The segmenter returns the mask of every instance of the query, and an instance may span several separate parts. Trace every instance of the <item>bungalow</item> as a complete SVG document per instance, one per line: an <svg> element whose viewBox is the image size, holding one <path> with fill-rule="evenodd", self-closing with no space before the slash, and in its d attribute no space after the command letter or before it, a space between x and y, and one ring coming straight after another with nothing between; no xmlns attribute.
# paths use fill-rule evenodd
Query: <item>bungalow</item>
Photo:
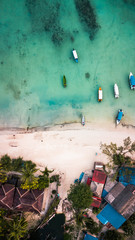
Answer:
<svg viewBox="0 0 135 240"><path fill-rule="evenodd" d="M113 180L109 177L107 177L104 187L102 194L103 199L109 192L117 183L116 179L115 181L111 181Z"/></svg>
<svg viewBox="0 0 135 240"><path fill-rule="evenodd" d="M108 203L105 207L97 216L97 217L102 223L106 225L108 223L109 223L117 229L135 212L135 186L130 184L126 186L125 186L120 182L116 184L105 197L106 202L108 202Z"/></svg>
<svg viewBox="0 0 135 240"><path fill-rule="evenodd" d="M100 198L101 198L102 193L103 189L106 179L106 174L103 172L98 170L94 170L93 176L92 177L92 181L90 186L92 191L94 194L96 196Z"/></svg>
<svg viewBox="0 0 135 240"><path fill-rule="evenodd" d="M95 237L90 234L87 233L84 238L84 240L97 240L99 239Z"/></svg>
<svg viewBox="0 0 135 240"><path fill-rule="evenodd" d="M36 190L28 190L22 189L11 184L6 183L1 185L0 186L0 208L10 209L11 210L32 212L39 213L42 211L42 207L44 194L44 190L34 189Z"/></svg>
<svg viewBox="0 0 135 240"><path fill-rule="evenodd" d="M97 217L102 224L107 225L109 223L114 227L117 229L127 220L121 215L109 204L107 204L104 208L97 216Z"/></svg>

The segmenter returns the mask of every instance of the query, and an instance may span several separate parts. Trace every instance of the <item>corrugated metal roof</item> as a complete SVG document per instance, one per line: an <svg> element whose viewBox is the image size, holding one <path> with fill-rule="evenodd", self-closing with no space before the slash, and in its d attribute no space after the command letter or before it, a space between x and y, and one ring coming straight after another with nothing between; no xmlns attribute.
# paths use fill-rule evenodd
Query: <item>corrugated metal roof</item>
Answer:
<svg viewBox="0 0 135 240"><path fill-rule="evenodd" d="M114 208L127 219L135 212L135 186L130 184L128 185L124 188L124 189L112 203L113 204L111 204L113 208Z"/></svg>
<svg viewBox="0 0 135 240"><path fill-rule="evenodd" d="M101 219L103 218L104 219L117 229L127 220L121 215L109 204L107 204L103 210L97 215L97 217L102 223Z"/></svg>
<svg viewBox="0 0 135 240"><path fill-rule="evenodd" d="M92 181L93 181L104 184L106 179L106 174L104 172L96 170L94 170L93 177L92 176Z"/></svg>
<svg viewBox="0 0 135 240"><path fill-rule="evenodd" d="M117 183L116 179L115 181L112 181L112 178L108 177L107 177L104 188L105 191L108 192L117 184Z"/></svg>
<svg viewBox="0 0 135 240"><path fill-rule="evenodd" d="M117 197L123 190L125 187L122 183L118 182L111 190L105 197L105 200L110 204L114 203L113 202Z"/></svg>

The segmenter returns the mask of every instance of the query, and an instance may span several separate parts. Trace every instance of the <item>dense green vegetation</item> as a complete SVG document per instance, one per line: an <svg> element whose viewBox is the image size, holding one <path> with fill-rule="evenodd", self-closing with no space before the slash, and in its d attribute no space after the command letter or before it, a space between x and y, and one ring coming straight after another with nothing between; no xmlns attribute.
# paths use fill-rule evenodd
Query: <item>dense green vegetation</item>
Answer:
<svg viewBox="0 0 135 240"><path fill-rule="evenodd" d="M44 170L45 171L41 171L41 173L38 177L34 174L39 170L36 168L36 164L29 160L30 161L25 161L20 157L19 157L15 159L11 159L8 155L5 155L1 157L0 164L0 182L3 183L7 181L7 177L9 172L14 172L21 173L21 177L19 174L18 177L19 178L20 178L22 185L21 183L21 188L26 189L35 189L39 188L40 190L48 187L50 182L50 179L49 174L53 172L53 171L48 170L47 166ZM59 175L55 175L51 177L51 182L56 181L60 182L59 181Z"/></svg>
<svg viewBox="0 0 135 240"><path fill-rule="evenodd" d="M27 161L24 165L24 169L23 167L22 171L21 182L22 180L21 188L26 189L36 189L38 185L38 178L35 177L34 174L35 173L37 172L36 166L37 165L31 162L32 161Z"/></svg>
<svg viewBox="0 0 135 240"><path fill-rule="evenodd" d="M61 184L60 183L59 175L55 175L50 178L49 174L53 172L54 171L50 171L46 166L43 171L39 171L42 173L37 176L36 176L38 169L36 168L36 164L29 160L30 161L25 161L20 157L16 159L12 159L7 155L5 155L1 157L0 162L0 183L4 183L10 181L14 175L16 180L16 182L20 185L16 185L19 186L24 189L43 189L48 187L50 182L57 182L57 184ZM20 216L20 214L12 212L13 211L6 211L1 209L0 212L0 239L3 240L15 240L26 239L27 235L27 223L24 218ZM56 196L51 206L50 207L48 212L44 220L45 223L49 217L54 213L59 203L60 199L56 195L57 191L53 189L52 193ZM6 217L10 216L10 218L9 219Z"/></svg>
<svg viewBox="0 0 135 240"><path fill-rule="evenodd" d="M2 164L0 162L0 183L5 183L7 180L7 176L5 172L2 167Z"/></svg>
<svg viewBox="0 0 135 240"><path fill-rule="evenodd" d="M27 223L24 218L24 217L19 216L15 216L11 218L11 215L10 218L6 218L8 217L8 212L5 210L1 209L0 212L0 239L3 240L18 240L23 238L27 236Z"/></svg>
<svg viewBox="0 0 135 240"><path fill-rule="evenodd" d="M80 233L83 230L87 231L93 234L98 234L101 228L101 225L99 225L95 222L94 222L92 218L88 218L87 215L87 211L84 210L87 208L89 208L92 202L92 193L88 185L81 183L77 183L75 184L70 186L70 189L68 193L68 199L71 203L74 210L74 217L75 223L74 228L73 230L71 225L70 227L69 225L67 230L65 227L65 232L75 236L75 239L77 239L77 237ZM71 229L69 228L71 227Z"/></svg>
<svg viewBox="0 0 135 240"><path fill-rule="evenodd" d="M132 142L130 138L131 137L127 137L123 142L123 146L118 147L117 144L111 142L109 145L105 144L101 144L101 146L102 152L108 156L110 160L110 162L106 165L109 171L108 173L111 171L109 170L113 170L115 171L114 178L115 180L118 175L120 169L125 166L131 166L135 164L134 160L131 157L132 155L135 151L135 142L132 143Z"/></svg>
<svg viewBox="0 0 135 240"><path fill-rule="evenodd" d="M90 205L92 202L92 193L88 185L84 184L75 184L70 186L70 189L68 193L68 200L72 203L72 207L77 211L79 211L86 208L90 207Z"/></svg>
<svg viewBox="0 0 135 240"><path fill-rule="evenodd" d="M125 232L125 236L132 236L134 233L135 219L135 212L132 216L131 214L131 217L125 222L124 223L121 227L121 229Z"/></svg>
<svg viewBox="0 0 135 240"><path fill-rule="evenodd" d="M93 207L92 212L97 215L98 214L100 213L101 209L96 207Z"/></svg>
<svg viewBox="0 0 135 240"><path fill-rule="evenodd" d="M64 233L64 240L72 240L72 236L68 233Z"/></svg>
<svg viewBox="0 0 135 240"><path fill-rule="evenodd" d="M22 158L20 157L19 157L15 159L11 159L7 154L3 156L2 156L0 161L2 166L3 170L8 171L16 171L20 172L22 170L24 162Z"/></svg>
<svg viewBox="0 0 135 240"><path fill-rule="evenodd" d="M95 222L94 222L92 218L86 218L84 222L84 228L89 232L92 234L98 235L98 234L102 227L102 225L99 225Z"/></svg>
<svg viewBox="0 0 135 240"><path fill-rule="evenodd" d="M115 230L108 230L106 233L102 234L102 239L105 240L110 240L108 239L113 240L124 240L124 235Z"/></svg>
<svg viewBox="0 0 135 240"><path fill-rule="evenodd" d="M38 188L41 189L48 187L49 185L50 180L49 179L49 174L53 172L53 171L48 170L48 169L46 166L44 171L41 171L42 175L39 175L38 180Z"/></svg>

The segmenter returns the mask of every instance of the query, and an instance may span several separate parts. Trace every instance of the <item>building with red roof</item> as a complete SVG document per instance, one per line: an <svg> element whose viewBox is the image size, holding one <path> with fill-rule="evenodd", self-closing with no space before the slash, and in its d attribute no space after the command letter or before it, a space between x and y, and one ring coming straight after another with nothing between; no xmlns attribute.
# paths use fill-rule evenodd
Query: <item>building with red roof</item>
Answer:
<svg viewBox="0 0 135 240"><path fill-rule="evenodd" d="M98 208L100 208L101 202L101 198L94 196L92 197L93 201L91 205L92 206Z"/></svg>
<svg viewBox="0 0 135 240"><path fill-rule="evenodd" d="M94 170L94 172L92 178L91 184L90 187L93 193L96 197L101 198L103 189L106 179L107 176L106 175L103 171L98 170Z"/></svg>
<svg viewBox="0 0 135 240"><path fill-rule="evenodd" d="M92 176L92 181L99 183L105 184L106 178L107 177L105 173L103 171L95 170L94 169L93 178Z"/></svg>

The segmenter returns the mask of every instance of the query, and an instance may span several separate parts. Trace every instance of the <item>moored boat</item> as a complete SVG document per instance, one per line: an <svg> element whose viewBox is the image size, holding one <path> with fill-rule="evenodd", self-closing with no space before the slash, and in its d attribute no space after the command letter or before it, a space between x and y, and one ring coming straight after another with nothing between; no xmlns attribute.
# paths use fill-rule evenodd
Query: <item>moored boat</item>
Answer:
<svg viewBox="0 0 135 240"><path fill-rule="evenodd" d="M65 74L63 77L63 86L66 87L67 86Z"/></svg>
<svg viewBox="0 0 135 240"><path fill-rule="evenodd" d="M83 115L82 117L82 124L84 127L85 123L85 119Z"/></svg>
<svg viewBox="0 0 135 240"><path fill-rule="evenodd" d="M103 94L102 89L103 88L99 87L98 94L98 101L101 102L103 97Z"/></svg>
<svg viewBox="0 0 135 240"><path fill-rule="evenodd" d="M78 57L77 53L75 49L73 49L72 52L74 58L77 63L78 63Z"/></svg>
<svg viewBox="0 0 135 240"><path fill-rule="evenodd" d="M118 112L118 114L116 120L116 121L117 126L120 122L122 118L122 116L124 116L122 109L121 108Z"/></svg>
<svg viewBox="0 0 135 240"><path fill-rule="evenodd" d="M114 87L114 92L115 98L119 98L119 91L118 86L115 82Z"/></svg>
<svg viewBox="0 0 135 240"><path fill-rule="evenodd" d="M133 74L131 73L133 72L130 72L129 77L130 88L133 90L135 89L135 78Z"/></svg>

